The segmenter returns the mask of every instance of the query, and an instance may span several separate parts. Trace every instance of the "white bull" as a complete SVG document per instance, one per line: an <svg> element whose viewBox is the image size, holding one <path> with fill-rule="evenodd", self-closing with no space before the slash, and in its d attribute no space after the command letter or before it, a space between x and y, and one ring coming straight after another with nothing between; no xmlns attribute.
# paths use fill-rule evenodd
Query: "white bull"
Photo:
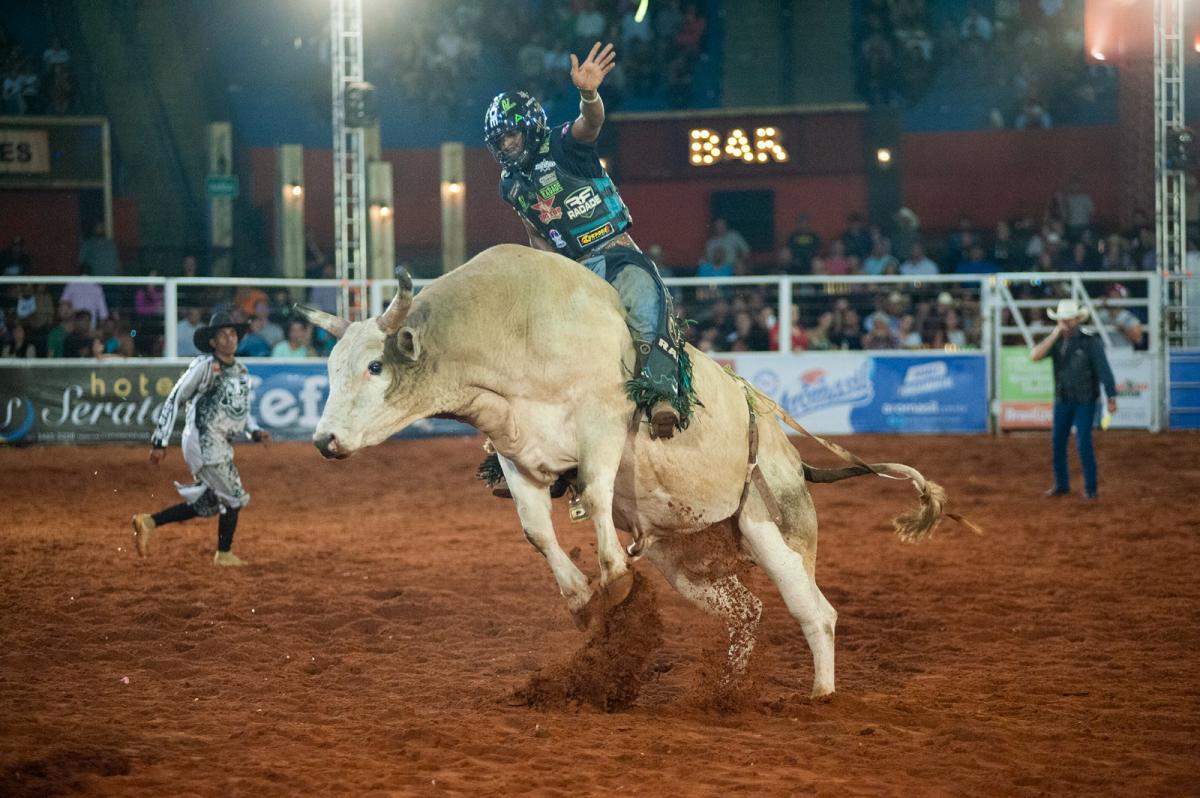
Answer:
<svg viewBox="0 0 1200 798"><path fill-rule="evenodd" d="M771 504L757 488L746 492L750 414L745 386L700 352L689 349L699 401L689 427L670 440L651 440L623 386L633 364L633 348L617 293L599 277L560 256L511 244L489 249L413 296L407 275L401 275L401 290L378 319L352 323L306 307L299 310L340 339L328 360L330 394L313 439L324 456L341 458L379 443L419 419L435 416L460 418L488 436L497 451L527 539L546 558L576 623L585 626L600 595L616 602L629 589L629 562L616 533L619 528L633 537L631 549L651 560L674 588L705 611L726 619L730 630L729 677L738 676L748 662L762 605L735 575L739 559L752 561L766 571L803 631L814 659L813 696L833 693L835 611L815 584L817 522L804 475L824 482L869 472L863 467L821 472L808 468L770 413L757 417L759 466L779 509L780 523L772 520ZM595 527L600 574L598 594L558 543L551 519L550 484L570 469L577 469L576 485ZM922 508L897 520L897 531L910 540L930 532L941 516L942 490L907 468L922 495Z"/></svg>

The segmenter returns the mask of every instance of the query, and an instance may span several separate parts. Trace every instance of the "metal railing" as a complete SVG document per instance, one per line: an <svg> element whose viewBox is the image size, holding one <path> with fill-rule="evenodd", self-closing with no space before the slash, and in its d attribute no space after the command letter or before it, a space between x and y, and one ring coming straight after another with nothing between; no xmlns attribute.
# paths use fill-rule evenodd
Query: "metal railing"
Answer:
<svg viewBox="0 0 1200 798"><path fill-rule="evenodd" d="M974 315L965 349L988 357L989 396L995 396L1000 348L1006 345L1030 346L1054 326L1044 313L1064 297L1072 297L1088 308L1106 341L1116 341L1111 312L1127 310L1139 317L1145 338L1141 348L1154 360L1154 392L1161 419L1169 393L1167 363L1169 348L1200 348L1200 276L1165 276L1150 272L1049 273L1023 272L992 275L868 276L669 277L664 280L684 316L708 325L716 304L753 307L776 330L776 342L768 353L785 358L793 353L793 324L799 311L807 329L835 307L878 311L898 292L905 306L903 312L915 315L948 302ZM201 305L200 324L217 307L233 307L251 297L265 298L269 315L285 322L292 302L308 301L311 289L330 289L333 297L345 287L342 280L298 279L118 277L101 279L72 277L25 276L0 278L0 294L11 295L15 287L34 284L53 299L53 290L82 280L102 285L113 309L132 320L134 291L147 285L161 289L161 311L155 319L139 316L138 321L161 330L161 358L180 357L179 322L184 307ZM397 290L395 280L374 280L367 282L367 306L372 316L378 315ZM963 345L948 342L934 349L922 339L920 350L954 354L965 351ZM1117 281L1130 289L1127 295L1108 295L1108 288ZM734 354L730 347L718 346L708 350L716 356ZM10 297L6 305L12 325L14 300ZM417 292L432 281L415 280ZM14 365L18 360L0 358L0 363ZM153 346L138 351L158 353Z"/></svg>

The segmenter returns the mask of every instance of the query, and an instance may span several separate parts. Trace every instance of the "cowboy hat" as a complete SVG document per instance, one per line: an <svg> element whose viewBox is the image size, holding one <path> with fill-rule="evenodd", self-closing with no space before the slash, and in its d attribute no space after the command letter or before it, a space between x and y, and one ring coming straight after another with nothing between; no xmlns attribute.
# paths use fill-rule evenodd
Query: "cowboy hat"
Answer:
<svg viewBox="0 0 1200 798"><path fill-rule="evenodd" d="M247 332L249 325L245 323L235 323L229 313L223 311L219 311L213 314L207 326L198 327L193 333L193 341L197 349L203 352L212 354L213 350L210 340L218 329L229 327L234 329L240 342Z"/></svg>
<svg viewBox="0 0 1200 798"><path fill-rule="evenodd" d="M1081 307L1075 299L1063 299L1059 301L1056 310L1048 310L1047 315L1053 320L1071 320L1075 319L1084 320L1088 315L1088 310Z"/></svg>

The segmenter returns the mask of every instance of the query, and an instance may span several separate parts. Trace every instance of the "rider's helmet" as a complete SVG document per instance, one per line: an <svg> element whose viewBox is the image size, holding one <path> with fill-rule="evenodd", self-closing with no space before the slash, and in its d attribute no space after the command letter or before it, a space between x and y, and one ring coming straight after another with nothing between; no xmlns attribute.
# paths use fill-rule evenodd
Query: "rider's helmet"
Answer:
<svg viewBox="0 0 1200 798"><path fill-rule="evenodd" d="M545 139L547 131L547 117L541 105L526 91L498 93L489 106L485 116L484 138L489 151L504 167L526 171ZM501 147L501 141L505 135L517 131L524 132L524 147L513 156L505 155Z"/></svg>

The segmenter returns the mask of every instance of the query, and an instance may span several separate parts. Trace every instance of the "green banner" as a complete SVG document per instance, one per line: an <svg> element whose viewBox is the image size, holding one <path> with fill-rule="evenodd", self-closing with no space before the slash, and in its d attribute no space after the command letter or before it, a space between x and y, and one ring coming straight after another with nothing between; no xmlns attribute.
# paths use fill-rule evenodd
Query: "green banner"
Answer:
<svg viewBox="0 0 1200 798"><path fill-rule="evenodd" d="M1052 402L1054 395L1054 389L1052 365L1049 358L1036 362L1030 361L1030 350L1025 347L1002 347L1000 354L1000 376L999 397L1001 401L1038 402Z"/></svg>

